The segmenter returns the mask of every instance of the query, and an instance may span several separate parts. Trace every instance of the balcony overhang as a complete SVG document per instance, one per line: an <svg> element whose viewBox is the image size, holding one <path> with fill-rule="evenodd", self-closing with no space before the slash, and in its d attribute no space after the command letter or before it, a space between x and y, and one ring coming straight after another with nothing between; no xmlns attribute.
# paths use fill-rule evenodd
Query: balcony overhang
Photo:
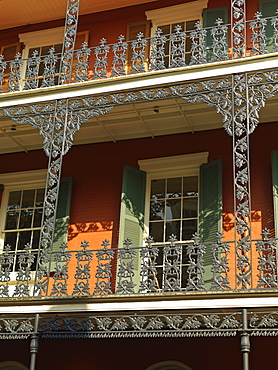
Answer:
<svg viewBox="0 0 278 370"><path fill-rule="evenodd" d="M45 1L29 0L0 0L0 29L5 29L22 26L22 25L40 23L65 18L67 6L67 0L49 0ZM79 14L82 15L100 12L119 8L142 4L156 1L158 0L119 0L115 1L105 0L100 1L98 0L82 0L81 2Z"/></svg>
<svg viewBox="0 0 278 370"><path fill-rule="evenodd" d="M223 124L221 115L217 113L215 107L209 106L204 103L198 103L190 104L178 97L138 102L132 102L122 105L115 105L111 111L103 115L93 117L87 122L82 124L80 130L75 134L74 145L142 138L207 130L221 128ZM120 77L111 78L31 90L1 94L0 108L12 107L35 103L44 103L58 99L70 99L91 97L170 86L186 83L192 83L215 78L230 76L235 73L254 72L277 68L277 53L272 54L207 64L153 72L148 72ZM29 125L16 125L11 119L1 116L0 121L0 154L23 151L28 151L42 148L42 138L38 131ZM264 123L277 121L277 108L278 96L267 100L266 106L260 111L260 122Z"/></svg>

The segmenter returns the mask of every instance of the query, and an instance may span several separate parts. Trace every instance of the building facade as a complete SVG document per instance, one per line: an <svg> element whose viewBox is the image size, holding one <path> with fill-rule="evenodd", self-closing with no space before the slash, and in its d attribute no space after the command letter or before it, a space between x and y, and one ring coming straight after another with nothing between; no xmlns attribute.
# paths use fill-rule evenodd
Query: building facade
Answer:
<svg viewBox="0 0 278 370"><path fill-rule="evenodd" d="M273 369L276 363L275 343L278 332L277 240L278 220L278 178L277 109L278 1L268 0L157 0L122 0L117 2L80 0L10 2L3 0L0 4L0 86L0 336L1 342L0 369L92 369L96 370L127 369L141 370L190 369Z"/></svg>

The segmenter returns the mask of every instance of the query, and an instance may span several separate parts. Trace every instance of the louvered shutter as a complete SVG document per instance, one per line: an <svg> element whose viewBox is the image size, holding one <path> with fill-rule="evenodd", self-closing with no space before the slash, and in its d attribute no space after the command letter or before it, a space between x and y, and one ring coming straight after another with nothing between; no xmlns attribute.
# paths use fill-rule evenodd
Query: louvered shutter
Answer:
<svg viewBox="0 0 278 370"><path fill-rule="evenodd" d="M150 21L142 21L144 22L139 22L131 23L127 25L127 38L126 36L127 41L130 41L135 40L138 33L141 32L143 33L145 38L150 37L150 25L151 25ZM130 72L132 63L131 62L132 55L131 42L128 43L127 56L127 73L129 74ZM147 72L148 68L149 46L149 41L148 39L147 46L145 52L145 69Z"/></svg>
<svg viewBox="0 0 278 370"><path fill-rule="evenodd" d="M219 18L223 20L224 24L228 24L228 8L226 7L219 7L221 8L205 9L203 11L203 27L205 28L215 26L215 21ZM206 39L207 57L207 61L211 61L212 51L212 47L213 39L211 35L211 29L210 29L208 30L207 31Z"/></svg>
<svg viewBox="0 0 278 370"><path fill-rule="evenodd" d="M273 193L273 197L274 215L275 236L276 237L278 237L278 151L273 150L271 154L272 156L272 177Z"/></svg>
<svg viewBox="0 0 278 370"><path fill-rule="evenodd" d="M4 61L9 61L14 60L16 54L21 51L21 43L14 43L16 44L4 45L1 50L1 55L5 56L4 57ZM6 70L5 68L4 75L4 79L2 87L2 91L5 92L6 92L8 86L8 82L10 74L10 63L7 63Z"/></svg>
<svg viewBox="0 0 278 370"><path fill-rule="evenodd" d="M129 166L124 166L123 177L120 217L119 240L119 248L123 247L124 240L128 238L132 240L132 247L141 248L143 243L144 221L145 196L146 178L146 173L142 171ZM135 273L134 280L135 286L134 291L138 292L140 280L140 261L139 250L137 250L134 266Z"/></svg>
<svg viewBox="0 0 278 370"><path fill-rule="evenodd" d="M278 1L276 0L260 0L259 3L259 11L262 13L263 17L271 17L276 15L276 11L278 8ZM273 50L273 27L271 24L271 20L267 20L266 32L267 40L267 48L268 52L272 52Z"/></svg>
<svg viewBox="0 0 278 370"><path fill-rule="evenodd" d="M199 232L202 242L206 243L211 243L216 242L216 233L222 231L222 160L219 159L214 161L201 165L200 170L200 188L199 211ZM206 288L209 289L212 277L211 266L212 268L212 256L210 246L207 246L207 252L204 257L204 263L205 273L204 277Z"/></svg>
<svg viewBox="0 0 278 370"><path fill-rule="evenodd" d="M72 190L72 177L61 178L57 208L54 235L52 251L57 252L60 246L64 241L66 244L68 237L68 230L70 214L70 210Z"/></svg>

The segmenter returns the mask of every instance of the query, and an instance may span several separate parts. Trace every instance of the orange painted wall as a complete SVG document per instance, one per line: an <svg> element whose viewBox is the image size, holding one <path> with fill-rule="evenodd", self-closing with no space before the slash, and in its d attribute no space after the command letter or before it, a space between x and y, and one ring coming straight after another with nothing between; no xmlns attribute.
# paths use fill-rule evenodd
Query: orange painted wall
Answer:
<svg viewBox="0 0 278 370"><path fill-rule="evenodd" d="M232 138L222 129L208 131L159 137L121 141L116 143L104 143L74 146L64 158L62 177L73 176L73 189L69 236L69 250L78 250L81 241L86 240L90 242L90 249L99 249L104 238L110 240L113 247L117 247L119 222L121 189L123 165L127 164L138 168L137 160L209 151L209 162L220 157L223 161L223 229L227 240L234 240L233 215L232 145ZM259 238L262 228L267 227L271 229L273 235L273 211L271 169L271 149L278 150L278 144L276 139L278 132L278 124L261 124L250 137L251 177L253 228L253 238ZM45 155L42 151L34 151L27 154L21 153L4 155L0 156L0 173L44 168L48 167ZM257 255L253 254L254 271L256 271ZM233 255L229 255L231 271L234 263ZM96 267L96 257L91 272L94 277ZM74 274L71 274L70 291L74 280ZM233 252L234 245L230 244Z"/></svg>
<svg viewBox="0 0 278 370"><path fill-rule="evenodd" d="M101 235L93 238L98 242L108 235L116 244L119 217L121 186L123 165L127 164L138 168L137 160L143 159L177 155L205 151L209 151L209 161L219 158L223 158L223 182L224 222L233 211L232 160L232 139L223 129L200 132L158 137L154 139L149 138L120 141L116 143L103 143L74 146L64 158L62 176L73 176L74 181L72 198L71 219L70 242L74 244L76 240L80 241L83 236ZM278 145L276 140L278 128L277 124L261 124L251 136L250 140L252 200L252 210L262 214L261 219L257 220L263 227L273 227L271 171L271 149L278 149ZM12 172L36 169L47 168L47 159L43 151L32 151L27 154L23 153L6 154L0 156L0 173Z"/></svg>

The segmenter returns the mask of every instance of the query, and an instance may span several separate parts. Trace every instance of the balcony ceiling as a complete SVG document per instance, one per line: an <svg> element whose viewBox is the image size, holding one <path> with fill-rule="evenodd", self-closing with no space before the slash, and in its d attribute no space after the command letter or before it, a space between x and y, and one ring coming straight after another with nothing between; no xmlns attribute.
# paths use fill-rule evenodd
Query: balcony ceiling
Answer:
<svg viewBox="0 0 278 370"><path fill-rule="evenodd" d="M214 107L210 107L203 103L190 104L185 102L180 99L168 99L155 102L147 102L117 106L105 115L94 117L89 121L82 124L81 129L74 135L74 145L116 141L138 138L154 137L164 135L195 132L214 129L223 127L221 114L217 113ZM28 125L17 125L12 121L8 119L0 119L0 154L33 150L42 148L42 137L37 130ZM278 122L278 114L277 110L278 96L268 100L265 107L260 110L260 123Z"/></svg>
<svg viewBox="0 0 278 370"><path fill-rule="evenodd" d="M37 0L0 0L0 29L12 28L28 24L32 24L65 18L67 4L67 0L47 0L43 1ZM80 15L98 12L145 3L146 3L158 0L100 0L80 0Z"/></svg>

